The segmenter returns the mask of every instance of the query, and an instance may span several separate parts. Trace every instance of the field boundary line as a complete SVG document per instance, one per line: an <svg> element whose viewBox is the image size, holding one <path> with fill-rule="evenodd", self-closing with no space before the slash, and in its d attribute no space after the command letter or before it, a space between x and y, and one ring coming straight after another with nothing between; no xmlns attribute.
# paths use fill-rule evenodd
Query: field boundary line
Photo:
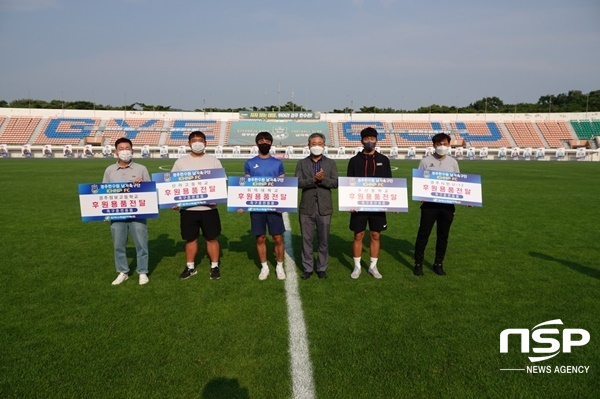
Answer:
<svg viewBox="0 0 600 399"><path fill-rule="evenodd" d="M297 399L311 399L316 398L313 377L313 372L309 349L307 333L299 290L297 272L293 254L292 235L289 214L285 211L283 218L286 231L284 233L285 255L285 265L286 277L285 284L289 331L289 347L291 368L292 386L292 398Z"/></svg>

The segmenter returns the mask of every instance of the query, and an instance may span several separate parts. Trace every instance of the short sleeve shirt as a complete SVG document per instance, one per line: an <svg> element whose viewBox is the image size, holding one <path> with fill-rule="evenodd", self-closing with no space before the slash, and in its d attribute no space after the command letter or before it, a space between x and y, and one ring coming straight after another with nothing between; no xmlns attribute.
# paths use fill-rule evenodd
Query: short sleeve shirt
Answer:
<svg viewBox="0 0 600 399"><path fill-rule="evenodd" d="M171 172L212 169L221 169L222 165L218 158L208 154L204 154L202 157L195 157L189 154L178 159L175 163L171 171ZM208 206L200 205L188 208L185 210L192 211L204 211L217 208L214 206Z"/></svg>
<svg viewBox="0 0 600 399"><path fill-rule="evenodd" d="M458 163L455 159L447 155L443 158L439 159L432 155L429 155L420 161L418 169L425 170L441 171L458 173L460 172L459 168Z"/></svg>
<svg viewBox="0 0 600 399"><path fill-rule="evenodd" d="M121 166L118 162L107 167L104 173L102 183L118 182L131 182L141 178L142 181L151 181L147 168L144 166L131 161L127 166Z"/></svg>
<svg viewBox="0 0 600 399"><path fill-rule="evenodd" d="M283 163L278 159L273 157L263 158L257 156L248 160L247 160L244 166L244 170L245 174L251 177L278 177L284 174L284 170Z"/></svg>
<svg viewBox="0 0 600 399"><path fill-rule="evenodd" d="M171 171L172 172L194 170L217 169L221 169L222 167L221 162L215 157L209 154L205 154L200 157L195 157L188 154L178 159L175 163Z"/></svg>

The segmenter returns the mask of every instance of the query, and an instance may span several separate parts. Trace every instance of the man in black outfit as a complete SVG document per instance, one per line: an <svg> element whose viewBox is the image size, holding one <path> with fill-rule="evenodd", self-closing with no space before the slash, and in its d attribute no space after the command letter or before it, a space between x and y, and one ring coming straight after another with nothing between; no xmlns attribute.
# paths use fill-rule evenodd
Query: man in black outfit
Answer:
<svg viewBox="0 0 600 399"><path fill-rule="evenodd" d="M350 224L350 228L354 233L354 240L352 245L352 249L354 261L354 269L350 277L357 280L361 272L361 263L362 242L368 222L370 233L370 261L368 273L377 279L381 279L382 277L377 268L378 255L380 250L380 232L387 229L386 212L361 212L351 211ZM380 177L391 178L392 176L389 158L374 150L377 144L377 131L371 127L367 127L361 131L361 141L363 145L363 150L350 159L348 164L347 177Z"/></svg>
<svg viewBox="0 0 600 399"><path fill-rule="evenodd" d="M433 270L436 274L442 276L446 274L443 268L443 263L447 247L450 228L454 218L455 208L454 204L435 202L423 202L421 206L421 213L420 222L415 245L415 252L414 256L415 264L413 272L415 276L423 276L423 265L424 255L430 234L435 223L437 225L436 253L433 268ZM434 154L424 157L420 162L418 168L422 170L441 171L456 173L460 173L459 167L457 161L447 154L450 148L450 136L444 133L438 133L432 137L433 146L435 150Z"/></svg>

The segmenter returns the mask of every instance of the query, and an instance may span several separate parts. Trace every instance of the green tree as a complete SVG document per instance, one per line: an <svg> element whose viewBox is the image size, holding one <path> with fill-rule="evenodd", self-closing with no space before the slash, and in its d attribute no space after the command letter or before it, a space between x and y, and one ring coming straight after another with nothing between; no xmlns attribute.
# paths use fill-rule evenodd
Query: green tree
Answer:
<svg viewBox="0 0 600 399"><path fill-rule="evenodd" d="M485 97L473 103L468 106L476 112L488 112L492 113L497 112L502 112L504 109L504 103L497 97Z"/></svg>
<svg viewBox="0 0 600 399"><path fill-rule="evenodd" d="M351 113L355 112L351 109L352 108L346 107L342 109L335 109L331 112L334 113Z"/></svg>
<svg viewBox="0 0 600 399"><path fill-rule="evenodd" d="M414 110L396 110L390 107L384 108L379 108L373 105L360 107L358 112L363 113L478 113L486 112L491 113L533 113L560 112L600 112L600 90L591 91L586 94L579 90L572 90L566 93L544 95L535 103L527 103L505 104L497 97L485 97L472 103L465 107L460 107L432 104L428 106L422 106ZM54 99L49 102L43 100L26 98L10 101L0 100L0 107L43 109L85 109L108 110L140 109L144 111L174 111L171 106L153 105L142 103L138 103L116 106L98 104L88 101L78 101L70 102ZM236 108L216 108L196 109L195 112L237 112L246 110L275 112L279 110L284 111L307 111L304 107L289 100L285 105L271 105L260 107L256 106ZM347 106L342 109L334 109L332 113L354 113L355 111Z"/></svg>

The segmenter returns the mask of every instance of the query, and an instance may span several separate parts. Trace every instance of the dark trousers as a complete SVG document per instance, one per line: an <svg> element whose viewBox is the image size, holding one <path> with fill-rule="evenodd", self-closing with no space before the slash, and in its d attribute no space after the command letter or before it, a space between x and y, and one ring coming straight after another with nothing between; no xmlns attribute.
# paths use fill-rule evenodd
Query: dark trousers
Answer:
<svg viewBox="0 0 600 399"><path fill-rule="evenodd" d="M455 207L451 204L442 204L426 202L421 205L421 214L420 223L415 245L415 264L423 264L425 250L427 245L430 234L433 228L434 223L437 223L437 234L435 264L442 264L444 259L447 247L450 228L454 218Z"/></svg>
<svg viewBox="0 0 600 399"><path fill-rule="evenodd" d="M315 206L315 212L311 215L299 213L301 232L303 245L302 254L302 263L304 271L312 273L314 268L314 255L313 244L315 229L316 226L318 245L317 272L325 272L328 266L328 245L331 220L332 215L320 216Z"/></svg>

